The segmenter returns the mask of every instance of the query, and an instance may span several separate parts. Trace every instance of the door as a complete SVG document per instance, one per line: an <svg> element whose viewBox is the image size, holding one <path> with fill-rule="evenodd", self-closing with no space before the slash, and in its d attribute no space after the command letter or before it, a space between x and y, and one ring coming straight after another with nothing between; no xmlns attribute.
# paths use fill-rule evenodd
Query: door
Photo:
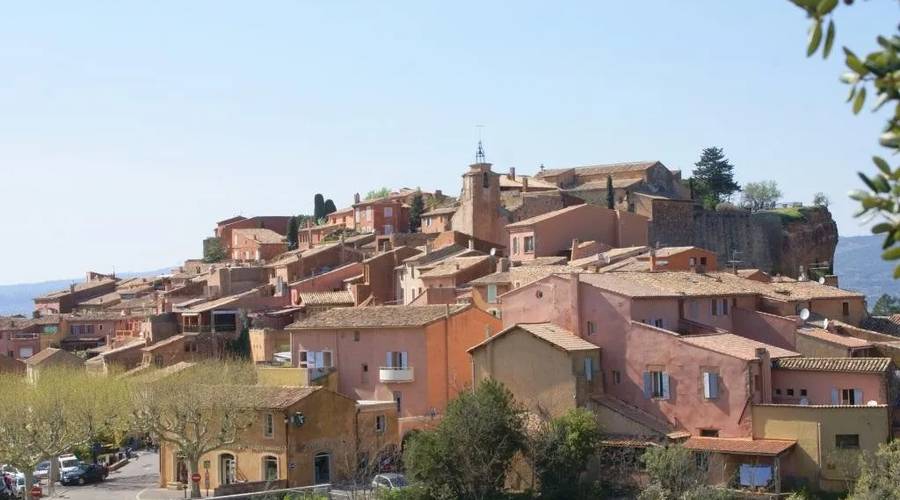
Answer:
<svg viewBox="0 0 900 500"><path fill-rule="evenodd" d="M330 454L322 452L315 455L314 460L314 474L315 484L324 484L330 482Z"/></svg>
<svg viewBox="0 0 900 500"><path fill-rule="evenodd" d="M236 483L236 461L234 456L230 454L222 454L220 457L220 484L226 485Z"/></svg>
<svg viewBox="0 0 900 500"><path fill-rule="evenodd" d="M185 461L183 457L176 457L176 481L182 483L187 484L189 479L188 474L188 469Z"/></svg>

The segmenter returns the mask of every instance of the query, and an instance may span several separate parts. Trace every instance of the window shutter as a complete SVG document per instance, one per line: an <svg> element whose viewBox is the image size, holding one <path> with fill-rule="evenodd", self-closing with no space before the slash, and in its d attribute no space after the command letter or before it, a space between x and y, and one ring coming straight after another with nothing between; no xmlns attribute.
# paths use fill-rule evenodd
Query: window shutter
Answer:
<svg viewBox="0 0 900 500"><path fill-rule="evenodd" d="M836 405L841 403L840 402L840 396L839 392L837 388L832 388L831 394L832 404Z"/></svg>
<svg viewBox="0 0 900 500"><path fill-rule="evenodd" d="M722 307L723 315L728 315L728 299L726 298L724 299L722 299Z"/></svg>
<svg viewBox="0 0 900 500"><path fill-rule="evenodd" d="M405 369L406 368L408 367L408 353L406 352L402 352L401 355L400 363L401 367Z"/></svg>
<svg viewBox="0 0 900 500"><path fill-rule="evenodd" d="M588 357L584 359L584 366L585 376L588 381L592 381L592 374L593 370L592 365L592 358Z"/></svg>
<svg viewBox="0 0 900 500"><path fill-rule="evenodd" d="M649 399L652 395L652 387L651 374L648 372L643 372L643 384L644 384L643 388L645 397Z"/></svg>
<svg viewBox="0 0 900 500"><path fill-rule="evenodd" d="M670 398L669 385L669 375L666 373L662 373L662 391L663 395L662 399L667 400Z"/></svg>
<svg viewBox="0 0 900 500"><path fill-rule="evenodd" d="M712 374L708 372L703 372L703 382L704 396L707 400L712 398L711 377Z"/></svg>
<svg viewBox="0 0 900 500"><path fill-rule="evenodd" d="M860 389L854 389L854 403L858 405L860 405L864 404L863 399L863 391Z"/></svg>
<svg viewBox="0 0 900 500"><path fill-rule="evenodd" d="M718 398L719 386L719 377L717 373L709 373L710 381L710 398L713 399Z"/></svg>
<svg viewBox="0 0 900 500"><path fill-rule="evenodd" d="M387 352L386 355L386 362L385 367L388 368L392 368L393 366L393 362L392 364L393 359L392 352Z"/></svg>

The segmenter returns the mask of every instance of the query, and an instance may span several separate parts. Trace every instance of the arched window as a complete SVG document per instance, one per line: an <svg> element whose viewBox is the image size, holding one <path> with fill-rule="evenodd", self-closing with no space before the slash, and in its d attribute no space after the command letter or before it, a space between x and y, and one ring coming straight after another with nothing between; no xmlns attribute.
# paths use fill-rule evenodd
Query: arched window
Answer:
<svg viewBox="0 0 900 500"><path fill-rule="evenodd" d="M275 481L279 479L278 462L278 458L273 456L266 456L262 458L262 480L267 481Z"/></svg>
<svg viewBox="0 0 900 500"><path fill-rule="evenodd" d="M489 188L490 186L489 179L489 175L487 172L483 172L482 177L483 184L483 188Z"/></svg>
<svg viewBox="0 0 900 500"><path fill-rule="evenodd" d="M233 454L224 453L219 456L219 474L220 484L225 485L236 483L236 460Z"/></svg>

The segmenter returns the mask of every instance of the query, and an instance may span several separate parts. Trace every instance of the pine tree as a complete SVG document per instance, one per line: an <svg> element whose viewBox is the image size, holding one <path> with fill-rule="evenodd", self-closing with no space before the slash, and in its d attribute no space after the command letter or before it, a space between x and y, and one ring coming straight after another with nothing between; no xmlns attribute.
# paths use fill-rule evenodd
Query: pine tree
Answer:
<svg viewBox="0 0 900 500"><path fill-rule="evenodd" d="M696 163L692 178L695 180L695 191L703 201L705 208L714 209L716 205L727 199L733 193L740 190L740 186L734 180L733 173L734 167L725 157L723 150L717 146L703 149L700 160Z"/></svg>
<svg viewBox="0 0 900 500"><path fill-rule="evenodd" d="M325 217L325 201L323 195L317 192L314 197L314 210L313 215L316 221L318 221Z"/></svg>
<svg viewBox="0 0 900 500"><path fill-rule="evenodd" d="M423 197L421 193L417 193L413 198L409 214L409 232L417 232L421 226L421 216L425 211L425 205Z"/></svg>
<svg viewBox="0 0 900 500"><path fill-rule="evenodd" d="M606 189L607 191L606 197L607 195L607 209L615 209L615 197L612 178L609 174L607 177Z"/></svg>

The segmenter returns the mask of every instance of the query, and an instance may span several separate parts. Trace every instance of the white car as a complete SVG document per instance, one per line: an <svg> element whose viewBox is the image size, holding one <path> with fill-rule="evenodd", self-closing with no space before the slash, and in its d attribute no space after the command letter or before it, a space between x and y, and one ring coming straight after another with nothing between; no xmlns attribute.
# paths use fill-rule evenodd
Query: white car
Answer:
<svg viewBox="0 0 900 500"><path fill-rule="evenodd" d="M64 474L68 472L72 472L77 471L81 462L76 456L71 454L61 455L59 458L60 478Z"/></svg>
<svg viewBox="0 0 900 500"><path fill-rule="evenodd" d="M14 489L16 497L25 498L26 480L24 473L20 473L15 475L15 482Z"/></svg>
<svg viewBox="0 0 900 500"><path fill-rule="evenodd" d="M374 477L372 483L372 488L377 489L381 488L391 490L405 488L408 484L403 474L395 473L382 473L384 474L379 474Z"/></svg>

